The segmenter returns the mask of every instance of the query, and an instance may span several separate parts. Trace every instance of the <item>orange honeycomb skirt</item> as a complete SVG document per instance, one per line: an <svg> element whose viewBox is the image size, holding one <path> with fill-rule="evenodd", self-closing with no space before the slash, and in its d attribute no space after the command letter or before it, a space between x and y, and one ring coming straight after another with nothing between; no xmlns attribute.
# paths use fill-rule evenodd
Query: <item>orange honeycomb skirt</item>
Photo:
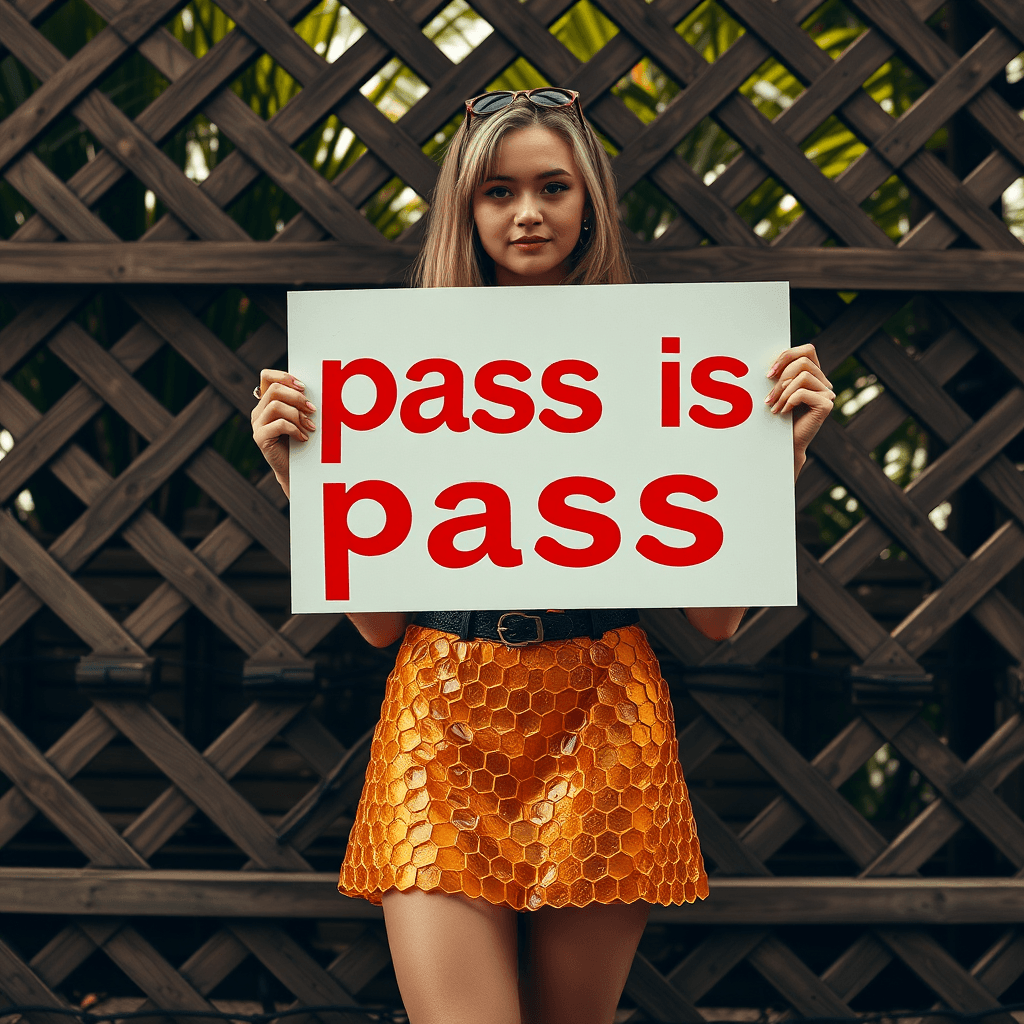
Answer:
<svg viewBox="0 0 1024 1024"><path fill-rule="evenodd" d="M670 694L643 631L635 626L609 631L598 642L585 637L514 648L486 640L461 641L436 630L410 625L388 683L364 787L340 875L339 891L380 904L382 893L393 888L459 893L522 910L619 901L679 904L708 896L708 883L680 764Z"/></svg>

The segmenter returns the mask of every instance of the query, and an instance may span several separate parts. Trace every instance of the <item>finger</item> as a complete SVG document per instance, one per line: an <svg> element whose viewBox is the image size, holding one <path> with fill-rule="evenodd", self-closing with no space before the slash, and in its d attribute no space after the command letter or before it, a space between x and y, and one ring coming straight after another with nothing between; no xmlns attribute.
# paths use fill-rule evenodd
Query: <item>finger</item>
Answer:
<svg viewBox="0 0 1024 1024"><path fill-rule="evenodd" d="M255 421L256 426L284 419L295 424L306 431L311 431L317 429L311 418L285 402L277 400L271 400L266 405L262 413Z"/></svg>
<svg viewBox="0 0 1024 1024"><path fill-rule="evenodd" d="M808 371L804 371L788 382L780 382L769 395L767 401L772 401L772 411L776 412L780 410L785 401L798 390L805 390L824 393L828 395L830 399L834 399L835 395L820 379Z"/></svg>
<svg viewBox="0 0 1024 1024"><path fill-rule="evenodd" d="M289 420L281 418L262 425L252 432L254 439L259 447L263 449L275 443L283 436L287 435L304 442L309 440L308 435L300 429L298 425Z"/></svg>
<svg viewBox="0 0 1024 1024"><path fill-rule="evenodd" d="M799 363L792 363L784 370L776 384L772 387L765 400L765 404L772 405L777 404L786 389L794 385L830 389L828 381L818 376L809 369L798 369ZM808 365L813 367L813 363Z"/></svg>
<svg viewBox="0 0 1024 1024"><path fill-rule="evenodd" d="M316 406L306 398L304 392L293 388L283 382L273 382L265 390L258 404L253 411L253 419L258 419L264 409L275 401L283 403L300 411L307 414L316 412Z"/></svg>
<svg viewBox="0 0 1024 1024"><path fill-rule="evenodd" d="M278 383L285 384L300 391L304 389L304 384L296 377L287 371L274 369L270 369L264 368L260 374L260 386L261 396L264 394L269 386L274 383Z"/></svg>
<svg viewBox="0 0 1024 1024"><path fill-rule="evenodd" d="M814 344L805 344L782 351L766 374L770 378L776 377L793 359L806 358L820 368L820 364Z"/></svg>
<svg viewBox="0 0 1024 1024"><path fill-rule="evenodd" d="M795 410L801 406L805 406L819 415L823 419L831 413L833 406L833 401L829 393L801 388L788 397L779 411L782 414Z"/></svg>
<svg viewBox="0 0 1024 1024"><path fill-rule="evenodd" d="M828 379L818 364L806 357L800 357L789 362L778 374L778 381L782 382L794 378L803 372L811 374L827 386L831 386Z"/></svg>

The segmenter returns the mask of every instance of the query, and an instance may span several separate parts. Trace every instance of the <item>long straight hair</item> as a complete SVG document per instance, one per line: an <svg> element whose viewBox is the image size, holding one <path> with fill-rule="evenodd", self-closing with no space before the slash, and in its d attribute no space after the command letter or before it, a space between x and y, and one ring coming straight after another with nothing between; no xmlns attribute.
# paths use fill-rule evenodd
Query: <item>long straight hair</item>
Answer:
<svg viewBox="0 0 1024 1024"><path fill-rule="evenodd" d="M569 257L569 269L564 284L626 283L634 280L622 239L615 200L616 192L610 161L591 127L568 108L539 108L523 97L497 113L485 116L466 116L450 143L435 189L424 243L412 269L411 284L417 287L458 287L494 284L494 266L479 241L473 214L473 199L476 188L493 173L501 140L510 132L536 126L549 128L569 144L586 189L591 226Z"/></svg>

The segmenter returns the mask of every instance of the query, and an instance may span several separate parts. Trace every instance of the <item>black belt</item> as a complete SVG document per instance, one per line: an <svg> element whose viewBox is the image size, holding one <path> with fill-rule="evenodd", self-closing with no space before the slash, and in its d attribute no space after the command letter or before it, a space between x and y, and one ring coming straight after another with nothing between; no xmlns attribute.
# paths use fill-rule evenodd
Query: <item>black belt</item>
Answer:
<svg viewBox="0 0 1024 1024"><path fill-rule="evenodd" d="M495 640L511 647L523 646L548 640L561 640L579 637L599 639L605 631L635 624L640 620L636 609L579 610L522 612L518 611L446 611L418 612L412 621L417 625L453 634L464 640L472 638Z"/></svg>

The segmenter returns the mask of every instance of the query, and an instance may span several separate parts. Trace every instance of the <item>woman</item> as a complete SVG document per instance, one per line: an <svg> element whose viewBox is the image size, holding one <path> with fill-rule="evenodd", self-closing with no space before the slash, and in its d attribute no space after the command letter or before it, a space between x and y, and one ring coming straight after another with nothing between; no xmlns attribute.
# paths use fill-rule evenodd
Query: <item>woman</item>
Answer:
<svg viewBox="0 0 1024 1024"><path fill-rule="evenodd" d="M707 896L707 881L678 758L669 692L634 614L545 611L546 622L569 623L566 639L509 647L494 630L495 612L457 616L354 613L349 617L369 643L383 647L404 636L373 743L367 779L341 873L340 891L382 903L397 977L411 1024L608 1024L614 1012L652 903L683 903ZM424 246L413 273L419 287L620 283L632 280L616 214L614 179L604 150L581 112L577 93L551 88L472 98L440 172ZM774 382L765 400L774 413L794 416L795 474L804 463L806 447L831 410L834 395L810 344L782 353L768 375ZM304 442L316 427L301 383L283 371L264 369L253 419L254 438L288 492L288 437ZM713 640L733 635L746 609L687 608L688 621ZM527 950L517 951L516 911L529 911Z"/></svg>

